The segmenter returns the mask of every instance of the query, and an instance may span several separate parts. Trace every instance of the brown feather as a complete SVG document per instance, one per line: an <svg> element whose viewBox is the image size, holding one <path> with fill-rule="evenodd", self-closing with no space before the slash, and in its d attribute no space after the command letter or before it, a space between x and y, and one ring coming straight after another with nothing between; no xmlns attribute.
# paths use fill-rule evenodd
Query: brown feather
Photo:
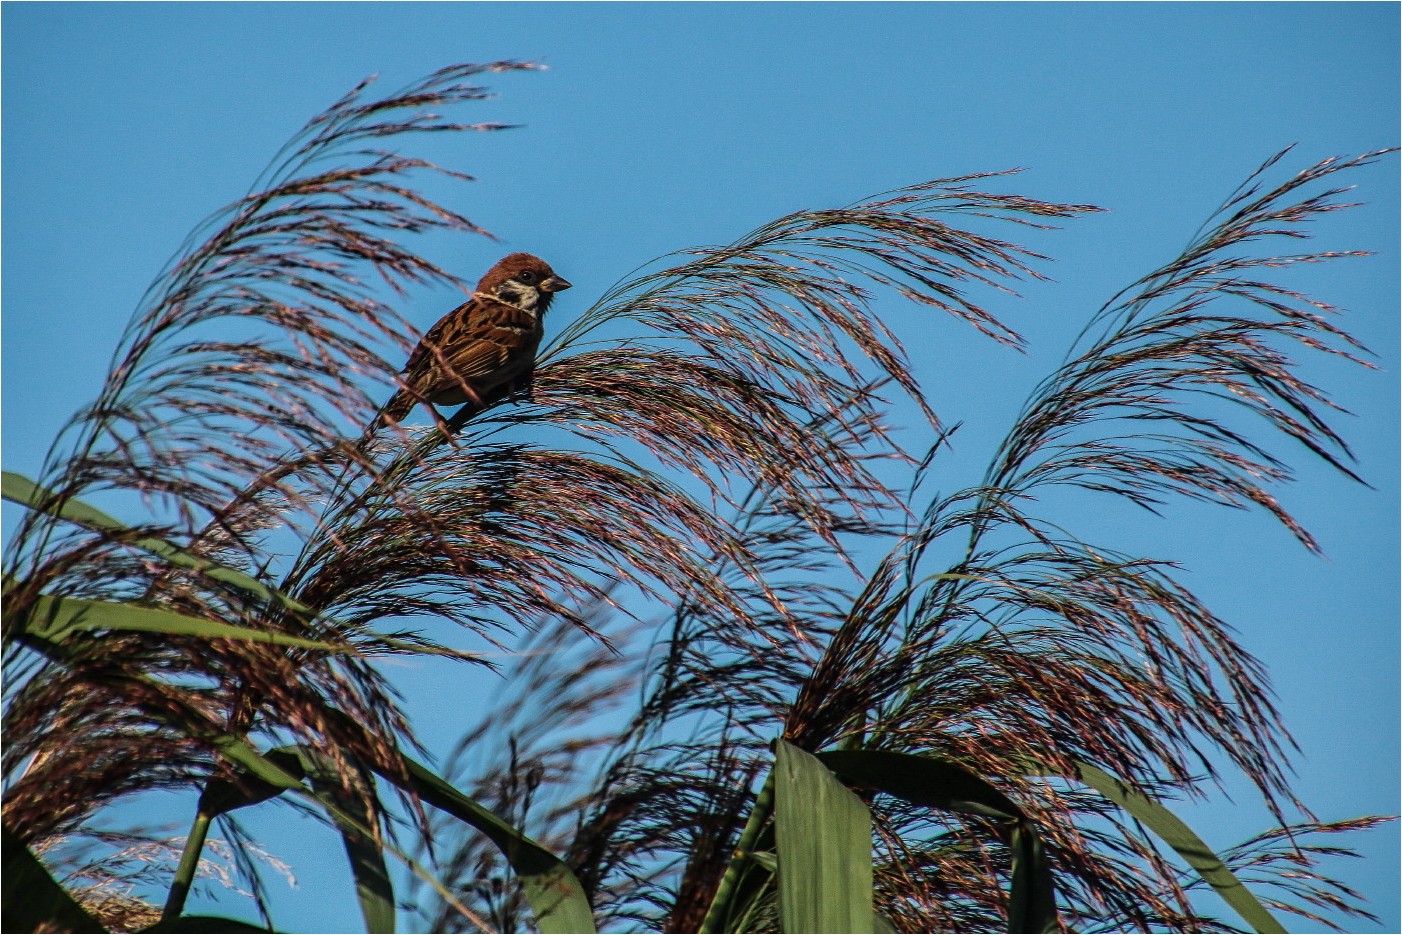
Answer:
<svg viewBox="0 0 1402 935"><path fill-rule="evenodd" d="M382 425L401 422L418 403L434 406L467 404L481 407L486 395L521 378L533 369L535 354L543 334L542 319L555 293L571 285L556 275L544 261L527 253L514 253L500 260L480 279L472 298L445 315L425 334L411 354L402 373L401 386L370 423L361 439L361 447Z"/></svg>

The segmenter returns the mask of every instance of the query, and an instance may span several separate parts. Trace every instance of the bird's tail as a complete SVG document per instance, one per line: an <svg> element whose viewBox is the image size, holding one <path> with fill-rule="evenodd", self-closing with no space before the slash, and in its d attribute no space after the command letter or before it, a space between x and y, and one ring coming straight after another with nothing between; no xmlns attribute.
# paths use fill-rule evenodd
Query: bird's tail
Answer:
<svg viewBox="0 0 1402 935"><path fill-rule="evenodd" d="M401 388L384 404L367 426L356 444L358 450L364 453L378 432L387 425L397 424L408 415L420 400L405 389Z"/></svg>

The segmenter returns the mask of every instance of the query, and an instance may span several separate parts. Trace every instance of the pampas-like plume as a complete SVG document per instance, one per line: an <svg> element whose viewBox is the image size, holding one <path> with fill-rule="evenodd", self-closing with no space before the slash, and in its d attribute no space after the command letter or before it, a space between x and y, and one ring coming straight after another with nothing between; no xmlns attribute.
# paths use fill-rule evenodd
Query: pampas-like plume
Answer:
<svg viewBox="0 0 1402 935"><path fill-rule="evenodd" d="M784 217L731 247L696 251L621 285L572 324L544 359L526 406L494 405L449 445L441 434L388 438L366 453L345 441L373 412L365 384L390 377L416 336L392 303L414 285L458 281L407 246L406 236L436 230L484 233L475 223L423 196L414 180L425 172L465 177L380 146L416 133L500 129L499 125L453 123L437 112L485 97L476 77L529 67L503 62L450 67L383 99L363 83L309 123L278 155L250 193L211 217L158 276L126 331L98 400L76 415L36 478L45 502L23 518L9 546L5 665L15 687L7 709L7 820L25 841L77 833L107 804L144 789L188 785L229 770L213 752L219 736L310 744L336 765L350 793L370 766L398 773L398 749L415 741L372 657L387 652L437 651L469 658L480 643L447 648L415 632L385 632L390 617L442 617L487 642L559 620L592 633L585 611L621 586L761 632L802 604L770 586L751 542L707 504L693 482L721 498L760 482L828 546L900 501L869 469L871 459L903 457L887 437L873 378L888 379L924 405L896 341L868 311L874 287L958 316L1003 342L1017 338L961 290L1026 274L1035 255L954 224L995 215L1036 224L1088 209L975 192L968 178L931 182L859 205ZM33 629L38 609L53 597L152 607L197 619L338 645L338 652L190 635L88 629L82 639L43 640ZM125 527L61 519L67 506L133 493L152 517ZM164 561L152 541L254 576L278 592L257 591ZM581 452L491 437L530 423L553 423L591 439ZM634 322L634 337L615 347L585 345L590 330L607 320Z"/></svg>
<svg viewBox="0 0 1402 935"><path fill-rule="evenodd" d="M6 823L28 842L83 835L103 807L144 789L188 787L230 771L216 755L220 736L309 745L338 770L346 810L393 834L366 775L401 775L415 737L374 657L428 651L482 663L481 650L539 632L515 673L520 695L499 711L504 777L467 776L487 799L573 859L604 925L693 930L704 916L746 820L775 735L812 750L840 743L943 757L998 783L1042 829L1068 925L1210 928L1171 863L1096 798L1037 777L1083 760L1161 794L1193 795L1226 764L1255 784L1279 816L1294 802L1285 778L1288 743L1257 663L1163 562L1079 542L1029 511L1039 488L1069 484L1161 509L1175 496L1267 509L1311 549L1316 545L1271 492L1289 471L1261 438L1217 413L1228 400L1349 475L1347 446L1327 422L1328 396L1299 379L1286 347L1323 350L1360 361L1361 350L1319 304L1268 281L1270 268L1344 253L1252 257L1246 249L1336 207L1337 189L1311 195L1305 188L1379 155L1324 163L1272 187L1262 168L1183 254L1106 304L1066 362L1033 395L979 484L943 497L922 494L925 467L893 442L883 391L903 392L941 433L896 336L872 312L876 296L900 297L1013 346L1022 340L979 296L1031 275L1039 255L990 234L1009 222L1030 230L1094 209L981 191L996 175L934 180L841 208L792 213L728 245L671 254L617 285L565 327L541 357L533 380L427 432L387 432L364 451L351 443L374 410L366 387L387 382L416 337L392 303L421 283L464 284L412 251L405 236L433 230L485 233L419 192L415 179L435 165L379 147L414 133L502 128L450 122L435 112L484 97L476 76L528 68L504 62L450 67L380 100L363 83L302 129L253 188L194 235L142 300L97 401L76 416L37 480L49 494L17 527L6 562ZM1010 854L999 830L980 817L938 816L869 795L877 815L879 908L900 930L987 929L1000 924ZM300 645L109 629L43 638L39 610L55 597L133 605L302 640ZM491 888L496 856L472 844L435 854L471 916L439 915L441 926L516 921L513 892ZM1350 911L1353 897L1311 869L1299 849L1282 906ZM58 518L64 507L119 491L154 515L130 528ZM1238 854L1242 865L1280 877L1284 838L1348 827L1305 823ZM171 548L257 577L261 591L164 558ZM636 688L639 710L615 733L593 717L617 704ZM750 892L749 925L773 925L773 891ZM412 796L400 804L425 843L438 836ZM592 782L572 758L584 750L602 762ZM855 542L882 543L885 558L866 562ZM546 663L557 653L584 660L576 673Z"/></svg>
<svg viewBox="0 0 1402 935"><path fill-rule="evenodd" d="M883 510L874 486L850 500L855 472L759 477L732 520L749 563L715 552L709 566L748 606L747 616L694 600L658 619L650 664L636 675L641 701L589 788L576 773L545 776L530 789L532 802L569 803L568 809L536 808L531 831L563 840L607 930L695 931L710 904L772 758L766 744L777 734L811 751L842 745L921 754L957 763L998 785L1036 820L1055 869L1060 917L1068 930L1231 930L1193 902L1198 888L1152 837L1096 794L1043 776L1091 763L1162 799L1204 796L1207 783L1229 771L1254 783L1282 825L1223 858L1266 890L1267 905L1318 922L1320 912L1363 915L1358 895L1320 871L1318 856L1347 850L1307 842L1314 835L1370 826L1378 820L1286 822L1296 803L1287 781L1289 742L1261 667L1220 619L1179 582L1175 565L1088 543L1033 512L1040 489L1072 484L1165 511L1176 496L1266 509L1310 549L1316 544L1275 497L1289 470L1264 433L1230 421L1204 399L1227 400L1352 478L1346 445L1325 418L1332 405L1324 392L1301 381L1287 349L1313 349L1363 363L1363 349L1332 320L1329 307L1270 282L1270 269L1354 254L1331 252L1277 256L1251 249L1280 236L1299 238L1308 219L1338 208L1339 187L1316 194L1320 182L1381 155L1324 161L1276 185L1263 180L1279 156L1253 175L1183 255L1143 278L1094 317L1065 363L1034 392L979 484L941 496L925 496L921 480L938 447L915 469L913 493L898 500L920 515ZM575 327L580 333L598 318L632 318L667 335L674 322L702 346L704 362L766 369L747 321L784 336L785 380L810 368L832 376L831 345L790 336L797 316L752 306L750 289L782 280L797 295L856 296L797 285L808 266L779 241L789 231L808 244L819 216L777 222L735 245L619 288ZM869 795L877 829L877 910L899 931L990 931L1005 926L1010 850L994 821ZM862 410L834 404L842 390L816 380L767 386L830 424L824 438L855 451L885 437L878 403L861 429L843 420ZM629 355L596 351L609 364L592 393L551 383L563 359L541 371L535 401L613 428L603 414ZM842 531L889 544L883 560L859 563L856 584L842 585L848 555L831 541ZM773 882L748 893L746 930L775 930ZM491 872L495 857L466 843L443 862L448 873ZM523 725L567 695L541 682L534 705L518 701ZM888 350L868 356L902 387L898 344L882 341ZM943 307L1006 340L1012 331L950 301ZM695 426L665 385L643 378L683 427ZM534 750L541 762L564 754L575 735L567 730ZM685 445L659 449L693 472L705 464ZM579 635L560 631L556 650L563 653ZM740 287L729 278L752 269L758 280ZM872 273L866 260L842 270Z"/></svg>
<svg viewBox="0 0 1402 935"><path fill-rule="evenodd" d="M305 126L270 165L251 193L216 213L190 238L148 291L125 333L99 398L77 414L51 451L38 481L49 493L44 510L25 514L8 546L5 614L6 670L16 688L6 704L6 821L27 841L73 830L109 801L142 789L191 783L218 766L209 753L213 737L255 729L265 737L303 740L363 762L392 762L405 726L384 683L364 657L385 643L315 620L282 621L265 600L197 574L176 573L141 544L160 539L259 574L270 560L247 531L279 525L283 501L306 490L291 479L275 485L277 509L255 510L218 552L199 534L211 516L285 456L333 451L346 429L372 412L363 383L391 372L380 344L406 351L413 335L390 301L418 283L457 281L406 246L404 235L440 230L484 233L474 223L421 195L416 178L426 172L466 178L417 158L369 147L414 133L501 129L496 124L456 124L433 112L486 97L475 77L531 67L503 62L446 68L388 97L374 98L367 80ZM246 641L103 631L49 645L27 633L42 594L153 605L211 621L347 640L341 653L297 653ZM153 515L125 530L65 523L56 516L65 505L115 492L137 494ZM345 716L369 730L345 730Z"/></svg>

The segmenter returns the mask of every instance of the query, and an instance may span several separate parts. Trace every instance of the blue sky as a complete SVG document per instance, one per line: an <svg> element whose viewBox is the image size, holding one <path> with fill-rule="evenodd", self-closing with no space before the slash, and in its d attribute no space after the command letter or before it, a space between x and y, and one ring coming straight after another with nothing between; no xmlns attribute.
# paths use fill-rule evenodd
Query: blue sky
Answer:
<svg viewBox="0 0 1402 935"><path fill-rule="evenodd" d="M941 418L967 423L950 469L980 464L1031 386L1056 362L1087 316L1115 292L1179 251L1200 223L1257 164L1284 145L1298 143L1291 167L1398 143L1398 4L82 4L9 3L3 7L3 466L32 474L57 430L96 393L116 339L150 280L197 221L245 192L267 159L301 123L371 72L392 88L449 63L518 57L550 69L491 81L498 97L462 112L469 119L524 124L520 130L431 142L435 159L478 177L452 204L505 241L458 240L436 247L435 259L472 278L507 248L537 252L577 286L552 313L556 327L629 270L668 249L727 241L785 211L839 204L932 177L1027 166L1003 188L1050 200L1089 202L1111 209L1027 240L1056 261L1044 268L1057 282L1030 285L994 308L1033 342L1026 356L997 348L950 321L903 328L902 308L887 309ZM1349 483L1296 451L1299 479L1283 496L1321 541L1327 557L1312 557L1263 517L1185 506L1168 522L1107 506L1079 519L1095 540L1184 563L1189 581L1271 670L1285 717L1300 744L1297 792L1323 819L1398 811L1398 171L1395 157L1350 176L1366 205L1316 226L1321 247L1377 250L1377 257L1293 273L1290 282L1348 310L1345 323L1377 353L1375 372L1312 360L1305 372L1355 414L1340 420L1372 489ZM320 886L346 886L339 846L327 833L265 823L269 845L295 865L302 893L279 896L277 922L296 931L356 929L353 900L321 897ZM1391 826L1353 839L1368 860L1335 868L1370 898L1384 933L1399 928L1397 830ZM1267 826L1267 816L1247 793L1187 813L1211 844L1227 846ZM410 298L405 311L424 328L451 305L451 295L428 291ZM443 753L454 737L450 724L426 736ZM424 703L421 683L405 678L410 704Z"/></svg>

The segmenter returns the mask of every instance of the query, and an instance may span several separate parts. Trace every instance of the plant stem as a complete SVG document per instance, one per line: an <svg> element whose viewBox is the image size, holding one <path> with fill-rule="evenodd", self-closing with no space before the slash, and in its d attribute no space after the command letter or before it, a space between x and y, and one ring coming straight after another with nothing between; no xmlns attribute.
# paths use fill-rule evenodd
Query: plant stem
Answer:
<svg viewBox="0 0 1402 935"><path fill-rule="evenodd" d="M773 812L774 798L774 776L772 770L757 796L749 818L737 842L733 856L722 877L708 912L699 929L703 935L720 931L729 914L729 903L756 842Z"/></svg>
<svg viewBox="0 0 1402 935"><path fill-rule="evenodd" d="M181 916L193 880L213 816L200 809L194 818L161 918L161 922L173 921Z"/></svg>

